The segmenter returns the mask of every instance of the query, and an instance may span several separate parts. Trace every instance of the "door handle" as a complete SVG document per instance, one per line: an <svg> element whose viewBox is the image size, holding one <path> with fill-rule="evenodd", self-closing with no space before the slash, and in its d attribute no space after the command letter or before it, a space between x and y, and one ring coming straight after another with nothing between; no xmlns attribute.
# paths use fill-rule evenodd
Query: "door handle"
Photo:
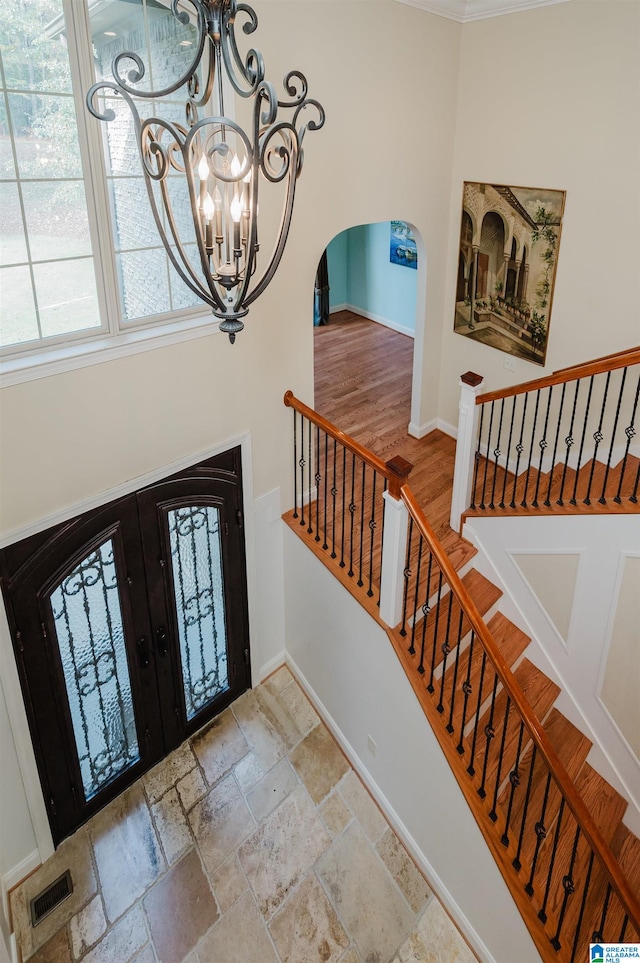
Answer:
<svg viewBox="0 0 640 963"><path fill-rule="evenodd" d="M161 626L156 631L156 650L160 656L166 656L167 652L167 639L165 627Z"/></svg>
<svg viewBox="0 0 640 963"><path fill-rule="evenodd" d="M147 638L142 636L138 641L137 645L138 647L139 661L142 668L148 667L150 663L150 656Z"/></svg>

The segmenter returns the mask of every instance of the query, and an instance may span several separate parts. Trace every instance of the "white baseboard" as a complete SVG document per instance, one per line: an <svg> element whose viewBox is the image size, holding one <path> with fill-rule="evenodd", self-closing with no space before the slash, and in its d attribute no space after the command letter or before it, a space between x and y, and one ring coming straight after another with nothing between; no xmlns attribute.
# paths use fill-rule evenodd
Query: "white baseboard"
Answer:
<svg viewBox="0 0 640 963"><path fill-rule="evenodd" d="M425 877L430 887L461 933L478 956L485 963L496 963L495 959L466 918L442 881L389 801L382 792L362 761L336 723L289 653L286 653L286 663L299 684L312 703L322 720L334 737L352 766L371 794L387 820Z"/></svg>
<svg viewBox="0 0 640 963"><path fill-rule="evenodd" d="M403 325L399 323L368 311L358 306L349 304L342 304L331 308L330 315L339 311L350 311L376 323L380 324L414 339L415 333L414 329Z"/></svg>
<svg viewBox="0 0 640 963"><path fill-rule="evenodd" d="M254 684L259 684L278 669L286 663L286 653L284 649L258 669L259 671L259 678Z"/></svg>
<svg viewBox="0 0 640 963"><path fill-rule="evenodd" d="M431 432L437 429L441 431L445 434L455 439L457 438L457 428L440 418L435 418L422 425L417 425L412 422L409 423L408 430L409 435L417 439L421 439L425 437Z"/></svg>

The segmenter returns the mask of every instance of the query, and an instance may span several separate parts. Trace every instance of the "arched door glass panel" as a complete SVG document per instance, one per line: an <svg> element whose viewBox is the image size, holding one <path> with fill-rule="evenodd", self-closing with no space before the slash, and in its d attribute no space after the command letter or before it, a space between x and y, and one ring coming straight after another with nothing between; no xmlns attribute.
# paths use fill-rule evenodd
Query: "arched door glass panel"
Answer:
<svg viewBox="0 0 640 963"><path fill-rule="evenodd" d="M175 608L177 617L183 685L187 720L191 720L204 707L229 687L220 522L220 511L215 506L192 505L168 511L168 520Z"/></svg>
<svg viewBox="0 0 640 963"><path fill-rule="evenodd" d="M127 662L113 541L109 539L88 555L67 574L49 595L57 644L63 672L85 799L89 800L119 774L139 761L140 757L133 707L132 691Z"/></svg>

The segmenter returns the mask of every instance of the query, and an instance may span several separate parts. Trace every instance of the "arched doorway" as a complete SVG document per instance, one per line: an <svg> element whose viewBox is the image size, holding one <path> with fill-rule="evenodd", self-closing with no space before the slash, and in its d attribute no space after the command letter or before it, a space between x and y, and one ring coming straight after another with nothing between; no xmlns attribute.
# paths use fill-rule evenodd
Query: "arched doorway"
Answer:
<svg viewBox="0 0 640 963"><path fill-rule="evenodd" d="M337 343L339 328L343 346L340 352L341 373L334 387L336 393L353 389L351 373L345 369L350 365L357 369L358 391L364 391L367 385L380 375L376 362L359 358L359 340L349 344L349 325L360 324L360 332L368 331L386 344L387 383L393 379L393 358L398 357L402 370L401 378L409 397L407 429L412 421L412 389L416 379L414 368L414 350L417 322L418 287L423 283L424 265L419 265L418 245L411 226L403 222L387 221L355 226L344 231L332 239L327 248L327 258L329 293L329 323L315 330L316 379L315 404L320 413L325 414L319 406L326 397L327 373L318 361L318 345L327 348L333 329ZM343 357L347 349L352 357ZM321 278L316 276L316 289ZM418 322L418 335L423 334ZM314 310L314 317L318 321L318 312ZM350 382L351 389L341 383ZM337 399L332 395L331 405Z"/></svg>

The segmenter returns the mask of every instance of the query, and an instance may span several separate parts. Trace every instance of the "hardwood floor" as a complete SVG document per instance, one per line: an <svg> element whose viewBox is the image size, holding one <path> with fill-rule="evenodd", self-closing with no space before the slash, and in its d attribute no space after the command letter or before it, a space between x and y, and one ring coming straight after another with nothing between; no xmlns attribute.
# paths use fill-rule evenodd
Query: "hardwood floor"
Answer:
<svg viewBox="0 0 640 963"><path fill-rule="evenodd" d="M348 311L332 314L329 324L314 329L315 359L315 410L386 461L398 453L415 465L408 482L431 524L455 564L462 564L473 552L469 544L449 528L450 501L455 455L455 440L436 429L420 441L407 434L410 414L413 348L413 339Z"/></svg>

